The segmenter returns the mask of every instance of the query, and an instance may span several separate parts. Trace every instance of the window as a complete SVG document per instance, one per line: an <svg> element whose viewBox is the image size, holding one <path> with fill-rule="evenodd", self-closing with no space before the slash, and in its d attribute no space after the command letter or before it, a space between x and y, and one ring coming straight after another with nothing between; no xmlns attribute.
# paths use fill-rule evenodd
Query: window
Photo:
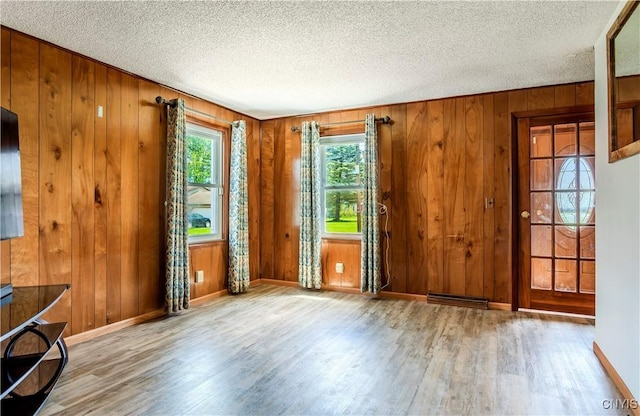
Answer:
<svg viewBox="0 0 640 416"><path fill-rule="evenodd" d="M329 237L334 236L338 237L358 236L361 231L361 211L363 196L363 184L361 174L364 170L364 134L326 137L321 138L320 144L322 168L322 199L323 235Z"/></svg>
<svg viewBox="0 0 640 416"><path fill-rule="evenodd" d="M223 192L222 169L222 133L212 129L193 124L187 122L186 135L188 180L187 199L187 217L189 241L194 242L218 239L222 238L222 208Z"/></svg>

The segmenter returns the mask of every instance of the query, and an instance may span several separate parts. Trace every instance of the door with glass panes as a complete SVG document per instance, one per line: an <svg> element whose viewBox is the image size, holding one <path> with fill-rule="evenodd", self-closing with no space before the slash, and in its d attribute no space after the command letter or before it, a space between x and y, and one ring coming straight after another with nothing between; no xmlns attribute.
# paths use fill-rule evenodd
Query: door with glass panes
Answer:
<svg viewBox="0 0 640 416"><path fill-rule="evenodd" d="M518 307L593 315L595 307L595 226L596 215L595 194L595 132L592 112L568 116L540 118L518 118L518 170L519 274Z"/></svg>

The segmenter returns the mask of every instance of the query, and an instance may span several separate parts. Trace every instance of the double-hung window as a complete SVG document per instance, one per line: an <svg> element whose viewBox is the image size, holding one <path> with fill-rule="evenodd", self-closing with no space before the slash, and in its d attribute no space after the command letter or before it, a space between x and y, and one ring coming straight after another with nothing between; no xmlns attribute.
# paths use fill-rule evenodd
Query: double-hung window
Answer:
<svg viewBox="0 0 640 416"><path fill-rule="evenodd" d="M222 238L223 181L222 135L220 131L187 122L186 133L188 183L187 196L187 217L189 242L198 242L218 239Z"/></svg>
<svg viewBox="0 0 640 416"><path fill-rule="evenodd" d="M363 179L361 175L364 170L364 134L352 134L350 135L322 137L320 143L322 170L322 200L323 236L340 238L359 237L361 230L361 211L363 196Z"/></svg>

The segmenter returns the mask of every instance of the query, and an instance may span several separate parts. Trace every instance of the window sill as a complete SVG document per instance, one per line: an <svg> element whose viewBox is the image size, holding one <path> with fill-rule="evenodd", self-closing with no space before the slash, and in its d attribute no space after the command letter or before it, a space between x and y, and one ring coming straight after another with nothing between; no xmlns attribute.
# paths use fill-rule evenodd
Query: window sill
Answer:
<svg viewBox="0 0 640 416"><path fill-rule="evenodd" d="M356 244L361 242L361 235L352 235L354 236L346 235L324 235L321 237L322 241L333 242L351 243Z"/></svg>
<svg viewBox="0 0 640 416"><path fill-rule="evenodd" d="M189 249L190 248L199 248L209 246L213 246L222 245L227 243L227 239L212 239L210 240L192 241L188 242Z"/></svg>

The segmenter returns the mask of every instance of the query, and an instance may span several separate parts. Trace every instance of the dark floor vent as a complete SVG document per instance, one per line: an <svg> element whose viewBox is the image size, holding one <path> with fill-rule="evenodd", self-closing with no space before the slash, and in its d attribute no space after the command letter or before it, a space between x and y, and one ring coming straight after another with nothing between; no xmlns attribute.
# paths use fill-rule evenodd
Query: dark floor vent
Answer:
<svg viewBox="0 0 640 416"><path fill-rule="evenodd" d="M467 307L481 309L488 309L488 298L464 296L429 292L427 296L427 303Z"/></svg>

